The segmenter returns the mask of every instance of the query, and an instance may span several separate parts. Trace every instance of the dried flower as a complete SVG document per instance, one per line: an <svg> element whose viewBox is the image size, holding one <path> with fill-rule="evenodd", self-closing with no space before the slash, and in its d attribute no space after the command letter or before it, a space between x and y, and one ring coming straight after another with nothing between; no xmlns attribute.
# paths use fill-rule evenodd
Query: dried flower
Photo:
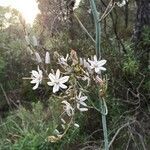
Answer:
<svg viewBox="0 0 150 150"><path fill-rule="evenodd" d="M100 86L103 86L105 82L106 81L102 80L97 74L96 79L95 77L97 84L98 82Z"/></svg>
<svg viewBox="0 0 150 150"><path fill-rule="evenodd" d="M65 104L64 108L63 106L65 112L66 112L68 116L70 116L74 115L74 110L72 106L69 104L71 103L69 103L65 100L60 103Z"/></svg>
<svg viewBox="0 0 150 150"><path fill-rule="evenodd" d="M72 65L74 65L78 64L78 60L77 53L76 51L72 49L70 53L70 56L72 61Z"/></svg>

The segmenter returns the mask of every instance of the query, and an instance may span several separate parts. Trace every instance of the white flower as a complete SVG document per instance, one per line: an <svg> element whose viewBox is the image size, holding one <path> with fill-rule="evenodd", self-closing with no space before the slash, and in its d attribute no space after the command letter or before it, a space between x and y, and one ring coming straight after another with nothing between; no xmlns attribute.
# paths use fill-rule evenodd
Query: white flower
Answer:
<svg viewBox="0 0 150 150"><path fill-rule="evenodd" d="M53 86L53 93L54 93L58 92L60 88L64 89L68 88L67 87L64 83L68 81L69 77L69 76L60 77L60 71L58 68L55 75L51 73L48 75L48 76L51 81L52 82L48 82L46 83L50 86Z"/></svg>
<svg viewBox="0 0 150 150"><path fill-rule="evenodd" d="M80 91L78 96L76 96L77 108L78 109L81 111L88 111L88 108L81 108L81 105L85 107L87 107L87 104L84 102L87 98L87 96L81 96L82 92Z"/></svg>
<svg viewBox="0 0 150 150"><path fill-rule="evenodd" d="M125 5L127 5L125 4L129 1L127 0L122 0L122 2L117 2L118 7L123 7Z"/></svg>
<svg viewBox="0 0 150 150"><path fill-rule="evenodd" d="M45 59L45 64L50 64L50 56L49 52L46 52Z"/></svg>
<svg viewBox="0 0 150 150"><path fill-rule="evenodd" d="M34 85L33 90L37 89L39 85L40 84L41 84L43 76L43 74L42 69L41 71L38 65L38 71L32 70L32 72L30 73L32 73L31 77L32 81L29 83L34 84L35 84L35 87Z"/></svg>
<svg viewBox="0 0 150 150"><path fill-rule="evenodd" d="M74 110L72 106L69 104L71 103L69 103L65 100L60 103L65 104L64 108L63 106L65 112L66 112L68 116L70 116L74 115Z"/></svg>
<svg viewBox="0 0 150 150"><path fill-rule="evenodd" d="M88 59L88 61L90 64L90 68L95 70L96 73L100 73L102 69L104 71L107 69L102 66L106 63L106 60L97 60L97 58L95 54L94 56L94 60L93 61Z"/></svg>
<svg viewBox="0 0 150 150"><path fill-rule="evenodd" d="M74 10L78 8L81 1L82 0L76 0L74 5L73 10Z"/></svg>
<svg viewBox="0 0 150 150"><path fill-rule="evenodd" d="M65 65L68 66L67 62L68 60L69 54L67 54L65 59L64 56L61 56L58 60L59 64Z"/></svg>

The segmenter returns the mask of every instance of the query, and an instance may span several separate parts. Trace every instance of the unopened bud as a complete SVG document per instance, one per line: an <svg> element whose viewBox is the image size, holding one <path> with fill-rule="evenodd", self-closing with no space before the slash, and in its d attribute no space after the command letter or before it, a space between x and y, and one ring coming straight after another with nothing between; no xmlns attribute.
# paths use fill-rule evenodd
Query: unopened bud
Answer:
<svg viewBox="0 0 150 150"><path fill-rule="evenodd" d="M35 52L36 60L38 63L42 63L42 60L39 54L40 53Z"/></svg>
<svg viewBox="0 0 150 150"><path fill-rule="evenodd" d="M26 34L25 39L28 45L30 45L30 40L28 36Z"/></svg>
<svg viewBox="0 0 150 150"><path fill-rule="evenodd" d="M33 55L33 51L31 50L29 46L27 48L27 52L31 54L32 55Z"/></svg>
<svg viewBox="0 0 150 150"><path fill-rule="evenodd" d="M62 117L61 119L62 123L65 124L66 124L66 122Z"/></svg>
<svg viewBox="0 0 150 150"><path fill-rule="evenodd" d="M32 38L32 42L33 46L38 46L38 42L36 37L34 35Z"/></svg>
<svg viewBox="0 0 150 150"><path fill-rule="evenodd" d="M83 63L83 60L80 56L79 61L79 63L82 67Z"/></svg>
<svg viewBox="0 0 150 150"><path fill-rule="evenodd" d="M77 128L79 128L79 124L75 123L74 122L74 126Z"/></svg>
<svg viewBox="0 0 150 150"><path fill-rule="evenodd" d="M49 52L46 52L45 59L45 64L50 64L50 56Z"/></svg>

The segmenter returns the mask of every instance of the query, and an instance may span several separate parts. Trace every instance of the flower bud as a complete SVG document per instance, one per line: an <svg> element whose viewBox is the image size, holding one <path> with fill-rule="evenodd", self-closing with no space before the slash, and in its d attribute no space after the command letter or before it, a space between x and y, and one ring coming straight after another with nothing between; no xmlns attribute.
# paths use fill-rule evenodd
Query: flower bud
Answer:
<svg viewBox="0 0 150 150"><path fill-rule="evenodd" d="M33 55L33 51L31 50L29 46L27 48L27 52L31 54L32 55Z"/></svg>
<svg viewBox="0 0 150 150"><path fill-rule="evenodd" d="M30 45L30 40L28 36L26 34L25 39L28 45Z"/></svg>
<svg viewBox="0 0 150 150"><path fill-rule="evenodd" d="M45 64L50 64L50 56L49 52L46 52L45 59Z"/></svg>
<svg viewBox="0 0 150 150"><path fill-rule="evenodd" d="M82 67L83 63L83 60L80 56L79 61L79 63Z"/></svg>
<svg viewBox="0 0 150 150"><path fill-rule="evenodd" d="M78 125L80 124L75 123L74 122L74 126L77 128L81 127Z"/></svg>
<svg viewBox="0 0 150 150"><path fill-rule="evenodd" d="M32 42L33 46L38 46L38 42L36 37L34 36L32 36Z"/></svg>
<svg viewBox="0 0 150 150"><path fill-rule="evenodd" d="M61 117L61 122L64 124L66 124L66 121L62 118Z"/></svg>
<svg viewBox="0 0 150 150"><path fill-rule="evenodd" d="M39 54L40 53L35 52L36 60L38 63L42 63L42 60Z"/></svg>

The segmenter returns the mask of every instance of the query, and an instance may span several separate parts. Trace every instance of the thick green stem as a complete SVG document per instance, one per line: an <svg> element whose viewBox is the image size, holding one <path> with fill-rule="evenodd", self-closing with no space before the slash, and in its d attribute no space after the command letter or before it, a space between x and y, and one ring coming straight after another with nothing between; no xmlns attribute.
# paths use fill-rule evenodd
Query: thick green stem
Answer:
<svg viewBox="0 0 150 150"><path fill-rule="evenodd" d="M96 5L94 0L90 0L91 8L93 15L95 25L96 35L96 40L95 38L96 44L96 55L98 59L101 57L100 43L101 39L101 31L99 19L99 14L97 10ZM109 150L108 141L107 127L106 120L107 110L107 106L105 102L105 100L103 97L100 101L100 106L102 117L103 132L104 136L105 150Z"/></svg>
<svg viewBox="0 0 150 150"><path fill-rule="evenodd" d="M107 126L106 117L107 113L106 109L107 109L105 104L105 100L104 99L100 100L100 102L101 112L102 110L101 114L102 112L102 120L103 132L104 136L105 150L109 150L108 136L107 131Z"/></svg>
<svg viewBox="0 0 150 150"><path fill-rule="evenodd" d="M99 19L99 14L96 8L95 1L94 0L90 0L91 8L93 15L95 27L96 35L96 41L95 39L96 43L96 55L98 59L101 57L100 43L101 39L100 40L101 35L101 31Z"/></svg>

